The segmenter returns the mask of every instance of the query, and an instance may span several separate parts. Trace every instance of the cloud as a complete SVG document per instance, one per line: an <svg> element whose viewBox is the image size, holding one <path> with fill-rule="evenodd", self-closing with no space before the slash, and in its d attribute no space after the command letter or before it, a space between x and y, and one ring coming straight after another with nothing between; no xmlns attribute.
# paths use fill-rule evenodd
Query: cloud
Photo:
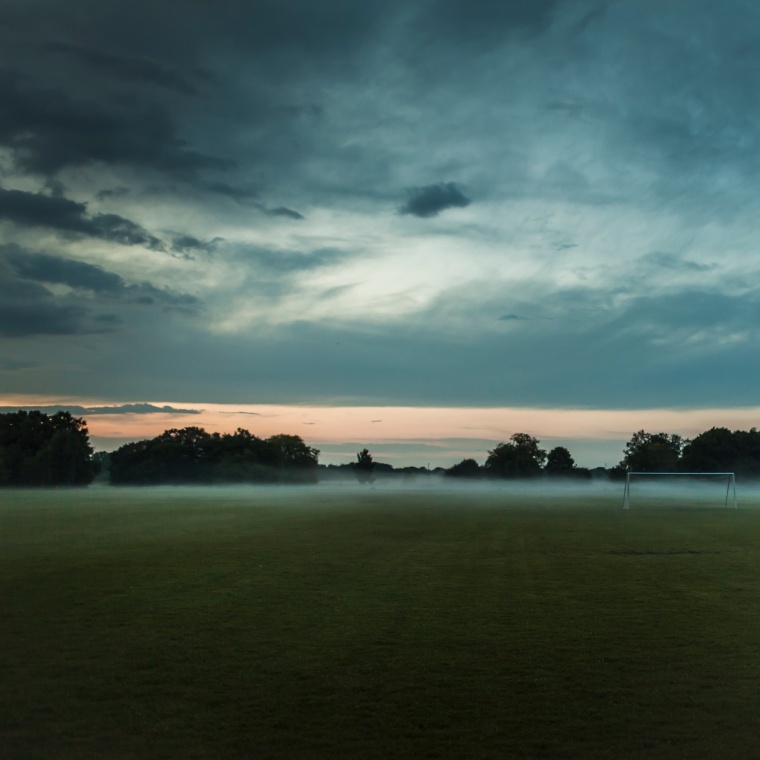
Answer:
<svg viewBox="0 0 760 760"><path fill-rule="evenodd" d="M495 44L503 41L505 35L519 31L531 33L536 33L545 29L551 21L558 0L469 0L465 3L461 0L436 0L422 5L423 11L418 20L419 26L430 36L444 34L450 43L458 41L471 41L481 45Z"/></svg>
<svg viewBox="0 0 760 760"><path fill-rule="evenodd" d="M119 336L119 352L109 352L107 362L66 341L47 344L25 358L47 365L71 365L55 371L54 382L42 370L25 386L30 393L94 395L105 386L114 397L173 397L189 403L213 390L214 401L233 403L249 398L252 386L260 403L300 403L364 405L553 406L566 407L619 408L752 406L756 401L756 378L760 370L760 328L760 293L731 298L704 291L692 291L678 298L665 294L650 298L631 297L591 313L608 296L589 290L564 299L559 291L556 301L589 313L584 320L530 321L520 331L452 324L427 311L412 320L381 324L357 319L350 323L298 322L240 334L209 333L196 323L184 323L163 331L158 323L148 332L123 331Z"/></svg>
<svg viewBox="0 0 760 760"><path fill-rule="evenodd" d="M163 309L194 316L203 310L203 302L196 296L186 293L177 292L168 287L158 287L148 282L127 285L124 292L129 302L146 305L160 304Z"/></svg>
<svg viewBox="0 0 760 760"><path fill-rule="evenodd" d="M0 144L9 150L20 168L32 173L53 174L66 167L75 167L95 163L136 166L183 176L191 175L201 168L229 168L230 162L203 155L190 149L178 135L175 123L164 107L151 103L105 105L95 101L74 99L61 90L50 87L37 88L28 84L17 71L0 70L0 102L4 103L0 115Z"/></svg>
<svg viewBox="0 0 760 760"><path fill-rule="evenodd" d="M69 305L59 305L52 302L42 303L25 301L20 299L8 298L0 306L0 335L11 338L19 338L40 335L75 335L94 331L84 329L83 321L86 311L80 307Z"/></svg>
<svg viewBox="0 0 760 760"><path fill-rule="evenodd" d="M297 220L303 220L305 217L298 212L293 210L286 207L279 207L275 208L266 210L267 215L272 216L276 216L285 217Z"/></svg>
<svg viewBox="0 0 760 760"><path fill-rule="evenodd" d="M94 321L99 324L110 325L114 326L123 324L124 321L119 315L111 313L102 313L104 314L99 314L94 317Z"/></svg>
<svg viewBox="0 0 760 760"><path fill-rule="evenodd" d="M16 411L28 411L37 410L49 414L54 414L58 412L68 412L76 416L139 414L139 415L152 414L193 415L201 414L201 410L176 408L168 405L159 407L148 403L137 403L110 406L90 407L70 405L24 406L20 407L0 406L0 413L4 413Z"/></svg>
<svg viewBox="0 0 760 760"><path fill-rule="evenodd" d="M20 360L10 360L0 359L0 372L4 372L8 373L13 372L22 372L26 370L32 369L38 365L36 363Z"/></svg>
<svg viewBox="0 0 760 760"><path fill-rule="evenodd" d="M84 321L87 310L80 305L58 302L48 290L36 284L0 277L0 335L13 338L18 338L36 335L67 335L78 334L89 331Z"/></svg>
<svg viewBox="0 0 760 760"><path fill-rule="evenodd" d="M277 250L249 247L242 247L240 251L243 259L264 268L280 273L293 273L313 270L337 265L350 255L346 252L330 248L317 249L308 253L288 250Z"/></svg>
<svg viewBox="0 0 760 760"><path fill-rule="evenodd" d="M173 291L168 288L160 288L148 282L126 284L122 277L99 266L80 261L47 254L28 252L16 245L0 245L0 255L4 255L20 277L38 282L67 285L73 288L81 288L109 296L128 296L133 302L150 303L160 302L165 305L181 306L186 308L199 307L199 300L194 296Z"/></svg>
<svg viewBox="0 0 760 760"><path fill-rule="evenodd" d="M261 194L258 188L248 185L233 185L225 182L215 181L213 182L206 182L200 183L199 187L209 192L221 195L226 196L240 203L255 199Z"/></svg>
<svg viewBox="0 0 760 760"><path fill-rule="evenodd" d="M224 240L218 237L208 241L202 241L190 235L181 235L173 238L171 247L172 251L184 254L194 251L200 251L208 254L212 253L216 250L219 243Z"/></svg>
<svg viewBox="0 0 760 760"><path fill-rule="evenodd" d="M436 216L442 211L449 208L462 207L468 206L471 202L462 192L455 182L442 182L429 186L414 188L408 191L409 197L399 210L400 214L408 214L423 218Z"/></svg>
<svg viewBox="0 0 760 760"><path fill-rule="evenodd" d="M318 118L324 116L324 108L317 104L313 103L307 103L309 104L297 105L290 105L282 106L281 110L286 114L292 117L298 117L305 116L313 118Z"/></svg>
<svg viewBox="0 0 760 760"><path fill-rule="evenodd" d="M125 315L113 313L113 307L120 304L124 307L134 304L140 306L157 304L165 310L195 316L201 309L202 305L199 299L192 295L158 287L148 282L127 284L120 275L90 263L47 254L29 252L14 244L0 245L0 334L10 337L29 337L37 335L66 335L91 334L111 332L125 321ZM66 285L75 291L69 295L57 295L43 285ZM82 291L87 291L94 296L83 301L80 297Z"/></svg>
<svg viewBox="0 0 760 760"><path fill-rule="evenodd" d="M16 190L8 190L0 187L0 220L5 219L23 227L48 227L64 233L85 235L106 240L124 245L141 245L153 250L163 251L164 243L139 225L116 214L98 214L88 217L86 204L73 201L66 198Z"/></svg>
<svg viewBox="0 0 760 760"><path fill-rule="evenodd" d="M213 78L209 73L198 69L184 73L176 69L148 59L114 55L98 49L60 42L49 42L43 46L46 51L65 56L96 73L109 75L120 79L155 85L186 95L199 95L199 83L205 83Z"/></svg>
<svg viewBox="0 0 760 760"><path fill-rule="evenodd" d="M688 272L707 272L716 269L717 264L703 264L676 256L677 255L661 252L653 252L642 257L642 261L663 268Z"/></svg>
<svg viewBox="0 0 760 760"><path fill-rule="evenodd" d="M711 290L691 288L675 292L648 296L642 295L630 300L609 325L624 334L639 335L647 340L669 345L687 341L691 347L700 350L712 342L719 346L732 336L742 344L760 332L756 326L760 324L760 294L751 292L735 296Z"/></svg>
<svg viewBox="0 0 760 760"><path fill-rule="evenodd" d="M29 253L17 246L0 246L0 251L5 253L8 260L22 278L34 281L65 284L73 288L84 288L98 292L111 294L120 293L125 290L125 283L121 277L100 267L83 262L39 253Z"/></svg>
<svg viewBox="0 0 760 760"><path fill-rule="evenodd" d="M116 188L99 190L96 195L97 199L102 201L107 199L124 197L130 193L129 189L124 187L118 187Z"/></svg>
<svg viewBox="0 0 760 760"><path fill-rule="evenodd" d="M539 0L433 0L375 3L219 0L214 13L197 1L182 7L139 0L69 2L6 0L2 13L15 30L0 29L0 167L5 185L28 191L53 178L66 184L9 199L1 231L44 253L0 260L4 334L55 335L53 339L5 340L2 356L39 365L6 390L78 393L87 383L94 398L104 387L125 397L250 401L250 391L282 401L359 398L395 403L675 404L751 398L757 370L756 243L760 47L755 39L760 7L731 0L717 12L707 3L648 4ZM107 239L196 258L192 263L94 243ZM78 254L69 241L75 234L91 238ZM204 308L209 320L181 318Z"/></svg>

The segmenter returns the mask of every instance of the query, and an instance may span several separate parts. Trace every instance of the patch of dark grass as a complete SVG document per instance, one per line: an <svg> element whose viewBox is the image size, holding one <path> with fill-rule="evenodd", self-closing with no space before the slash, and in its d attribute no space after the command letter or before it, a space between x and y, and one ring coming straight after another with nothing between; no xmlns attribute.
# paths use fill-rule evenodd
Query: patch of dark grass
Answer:
<svg viewBox="0 0 760 760"><path fill-rule="evenodd" d="M760 755L756 705L760 680L760 642L756 606L760 591L760 514L756 511L620 511L619 500L560 502L556 499L504 494L401 493L207 489L96 490L5 495L0 513L0 743L7 758L540 758L617 758L750 757Z"/></svg>

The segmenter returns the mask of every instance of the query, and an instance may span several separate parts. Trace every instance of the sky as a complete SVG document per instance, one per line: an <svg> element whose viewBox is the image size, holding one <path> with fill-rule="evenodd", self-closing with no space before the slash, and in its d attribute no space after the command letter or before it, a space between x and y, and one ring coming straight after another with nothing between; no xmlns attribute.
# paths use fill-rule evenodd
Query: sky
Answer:
<svg viewBox="0 0 760 760"><path fill-rule="evenodd" d="M0 407L67 406L84 409L96 445L104 448L187 424L296 434L323 451L321 461L346 461L364 444L392 463L448 466L468 455L483 461L488 450L517 431L539 436L544 445L564 445L587 467L619 462L625 441L639 428L693 435L714 425L745 429L758 424L760 353L756 176L760 162L760 6L748 1L657 0L414 0L361 3L345 0L94 1L5 0L0 8Z"/></svg>

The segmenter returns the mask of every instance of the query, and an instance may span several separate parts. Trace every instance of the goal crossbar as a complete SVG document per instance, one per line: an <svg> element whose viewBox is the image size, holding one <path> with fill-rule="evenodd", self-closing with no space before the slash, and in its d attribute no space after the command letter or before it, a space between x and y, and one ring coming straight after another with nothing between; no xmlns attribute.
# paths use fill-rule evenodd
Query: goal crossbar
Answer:
<svg viewBox="0 0 760 760"><path fill-rule="evenodd" d="M727 477L727 485L724 506L729 507L729 497L732 493L732 509L738 509L737 503L735 479L735 473L731 472L645 472L634 471L626 473L623 503L623 509L630 509L631 502L630 497L630 480L631 476L666 476L689 477L707 476L712 477Z"/></svg>

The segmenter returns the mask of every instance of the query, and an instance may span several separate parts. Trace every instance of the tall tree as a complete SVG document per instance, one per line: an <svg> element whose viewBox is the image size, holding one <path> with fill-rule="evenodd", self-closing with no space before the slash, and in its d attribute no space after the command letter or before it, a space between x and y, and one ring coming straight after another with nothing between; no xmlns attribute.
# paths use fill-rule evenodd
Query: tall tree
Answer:
<svg viewBox="0 0 760 760"><path fill-rule="evenodd" d="M59 412L51 416L39 411L21 411L0 415L0 485L17 486L37 486L86 485L91 482L97 470L97 466L93 461L87 426L83 419L74 417L68 412Z"/></svg>
<svg viewBox="0 0 760 760"><path fill-rule="evenodd" d="M681 436L676 434L658 433L653 434L640 430L632 435L626 446L623 459L619 466L631 471L646 472L674 472L680 469L681 453L685 443Z"/></svg>
<svg viewBox="0 0 760 760"><path fill-rule="evenodd" d="M368 449L365 448L357 453L357 460L354 464L354 471L360 483L373 483L373 473L375 465L373 458Z"/></svg>
<svg viewBox="0 0 760 760"><path fill-rule="evenodd" d="M713 427L687 442L683 449L682 458L682 466L685 471L721 472L733 472L745 476L756 477L760 476L760 432L755 428L745 431L738 430L733 432L726 428Z"/></svg>
<svg viewBox="0 0 760 760"><path fill-rule="evenodd" d="M548 452L545 470L548 475L560 477L572 475L575 469L575 462L568 449L559 445Z"/></svg>
<svg viewBox="0 0 760 760"><path fill-rule="evenodd" d="M534 437L524 433L515 433L510 437L510 441L506 443L501 443L490 452L484 467L486 474L494 477L509 478L530 478L540 476L547 457L546 451L540 448L540 441Z"/></svg>

